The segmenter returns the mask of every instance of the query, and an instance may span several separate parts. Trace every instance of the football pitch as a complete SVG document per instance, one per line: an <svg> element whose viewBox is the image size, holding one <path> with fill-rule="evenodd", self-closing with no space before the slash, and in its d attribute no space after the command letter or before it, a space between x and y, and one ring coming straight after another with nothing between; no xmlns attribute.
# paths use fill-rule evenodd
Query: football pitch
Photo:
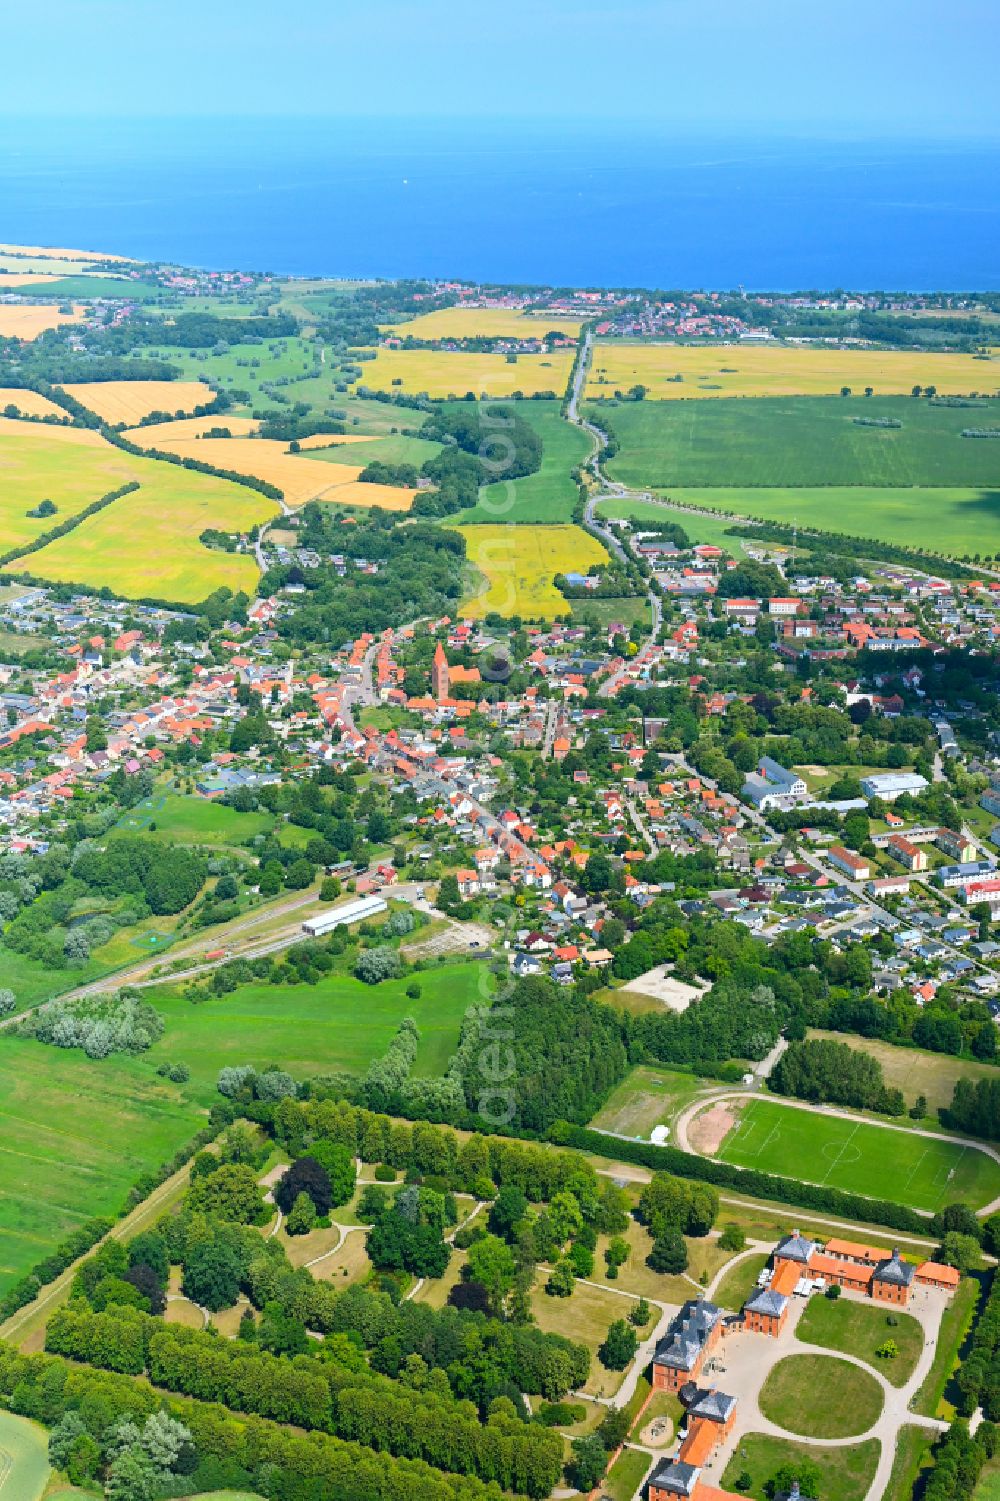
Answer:
<svg viewBox="0 0 1000 1501"><path fill-rule="evenodd" d="M749 1100L719 1151L720 1159L733 1164L905 1204L915 1209L934 1212L949 1202L963 1201L978 1209L1000 1194L1000 1165L984 1152L961 1143L929 1138L904 1129L890 1130L862 1120L850 1120L788 1106L766 1099Z"/></svg>

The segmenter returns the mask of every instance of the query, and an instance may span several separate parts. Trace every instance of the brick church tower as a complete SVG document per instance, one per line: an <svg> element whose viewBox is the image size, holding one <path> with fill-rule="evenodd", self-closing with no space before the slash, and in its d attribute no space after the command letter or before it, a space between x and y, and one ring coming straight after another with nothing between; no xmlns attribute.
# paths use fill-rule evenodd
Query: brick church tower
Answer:
<svg viewBox="0 0 1000 1501"><path fill-rule="evenodd" d="M435 699L440 702L448 698L450 690L450 675L448 661L442 646L439 641L434 655L431 678L432 692Z"/></svg>

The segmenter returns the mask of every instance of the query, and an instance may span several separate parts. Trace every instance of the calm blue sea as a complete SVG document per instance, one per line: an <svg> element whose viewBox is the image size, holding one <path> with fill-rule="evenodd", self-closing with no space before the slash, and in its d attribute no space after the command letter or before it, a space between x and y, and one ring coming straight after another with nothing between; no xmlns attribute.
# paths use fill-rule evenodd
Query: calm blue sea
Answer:
<svg viewBox="0 0 1000 1501"><path fill-rule="evenodd" d="M529 123L246 120L158 122L4 121L0 133L0 240L99 247L139 257L219 268L242 267L286 273L372 276L445 275L537 284L747 288L1000 288L1000 148L941 143L892 144L690 139L643 130Z"/></svg>

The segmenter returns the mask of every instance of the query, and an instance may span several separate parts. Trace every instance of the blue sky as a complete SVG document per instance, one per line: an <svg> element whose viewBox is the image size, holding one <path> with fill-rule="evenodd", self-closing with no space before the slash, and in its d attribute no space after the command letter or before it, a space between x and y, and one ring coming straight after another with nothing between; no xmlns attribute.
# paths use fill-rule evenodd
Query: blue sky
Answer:
<svg viewBox="0 0 1000 1501"><path fill-rule="evenodd" d="M3 7L3 115L164 115L473 116L577 119L596 110L602 120L634 120L725 136L740 131L808 135L996 138L1000 133L994 74L1000 47L999 0L661 0L577 0L511 0L475 5L447 0L101 0L45 0L44 15L24 4Z"/></svg>

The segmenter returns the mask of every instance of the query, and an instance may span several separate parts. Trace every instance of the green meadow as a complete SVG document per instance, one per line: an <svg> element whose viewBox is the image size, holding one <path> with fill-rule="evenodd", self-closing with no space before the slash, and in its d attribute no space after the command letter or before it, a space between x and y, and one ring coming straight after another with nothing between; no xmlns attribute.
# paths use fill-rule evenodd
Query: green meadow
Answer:
<svg viewBox="0 0 1000 1501"><path fill-rule="evenodd" d="M1000 488L1000 446L996 440L961 438L963 429L1000 427L1000 401L986 400L969 407L937 406L922 398L857 396L849 397L788 397L629 402L604 405L594 419L609 421L620 444L619 453L606 464L610 476L634 487L814 487L823 486ZM874 419L900 422L892 429L868 425Z"/></svg>
<svg viewBox="0 0 1000 1501"><path fill-rule="evenodd" d="M520 522L525 523L557 523L570 521L579 490L572 478L572 470L583 463L590 451L590 442L585 433L562 418L559 403L554 401L524 401L517 404L517 411L536 429L544 444L540 471L512 481L495 483L481 488L478 506L461 513L462 523Z"/></svg>
<svg viewBox="0 0 1000 1501"><path fill-rule="evenodd" d="M194 1004L170 988L145 993L165 1018L165 1036L143 1056L91 1060L78 1050L64 1050L0 1032L0 1278L0 1295L72 1230L94 1215L116 1213L137 1177L167 1160L204 1124L220 1068L232 1064L278 1065L300 1077L336 1071L359 1073L384 1052L404 1017L413 1016L421 1033L416 1072L425 1076L442 1074L456 1047L465 1010L483 999L492 979L483 964L469 961L420 973L421 997L406 996L407 978L368 987L350 976L330 975L314 986L248 985L222 998ZM187 1063L192 1074L188 1083L179 1086L156 1076L156 1066L165 1061Z"/></svg>
<svg viewBox="0 0 1000 1501"><path fill-rule="evenodd" d="M154 794L123 815L116 827L123 832L152 834L173 842L229 847L242 845L255 836L267 832L275 820L265 812L240 812L217 801L193 795Z"/></svg>

